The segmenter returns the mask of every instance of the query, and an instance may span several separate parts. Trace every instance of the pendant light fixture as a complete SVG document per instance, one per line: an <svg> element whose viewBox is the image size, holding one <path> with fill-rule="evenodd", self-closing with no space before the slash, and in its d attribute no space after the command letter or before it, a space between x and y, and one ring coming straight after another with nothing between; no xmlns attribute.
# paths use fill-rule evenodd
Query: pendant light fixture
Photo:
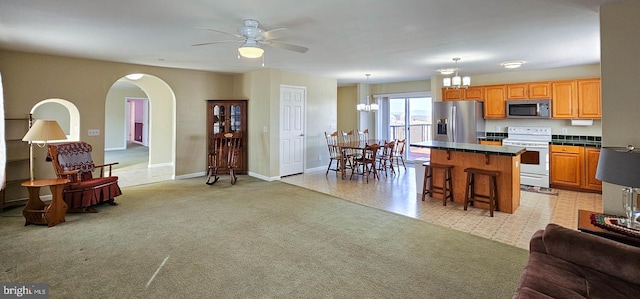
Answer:
<svg viewBox="0 0 640 299"><path fill-rule="evenodd" d="M443 86L447 88L452 88L457 89L462 87L467 88L469 87L472 79L468 76L461 77L458 73L458 69L457 65L460 58L456 57L452 59L455 63L455 68L443 69L438 70L441 74L446 75L455 73L454 77L447 77L443 78Z"/></svg>
<svg viewBox="0 0 640 299"><path fill-rule="evenodd" d="M369 94L369 78L371 74L364 74L367 78L366 91L367 89L366 96L366 103L358 103L356 107L357 111L362 112L374 112L379 110L379 105L374 101L370 103Z"/></svg>

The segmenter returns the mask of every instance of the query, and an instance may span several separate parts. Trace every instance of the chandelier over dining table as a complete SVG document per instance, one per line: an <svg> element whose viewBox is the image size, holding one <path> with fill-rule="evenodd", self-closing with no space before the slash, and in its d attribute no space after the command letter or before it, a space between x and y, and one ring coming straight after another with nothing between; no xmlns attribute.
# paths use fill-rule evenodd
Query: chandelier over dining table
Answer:
<svg viewBox="0 0 640 299"><path fill-rule="evenodd" d="M367 78L366 90L366 94L365 99L366 97L366 102L364 103L358 103L356 106L357 111L362 112L374 112L379 110L379 106L375 101L375 100L371 102L370 100L369 91L369 78L372 74L364 74Z"/></svg>
<svg viewBox="0 0 640 299"><path fill-rule="evenodd" d="M443 78L443 86L447 88L452 88L457 89L462 87L467 88L471 85L471 80L470 76L465 76L461 77L458 72L459 71L458 66L458 61L462 58L456 57L452 59L455 63L455 67L453 68L441 69L437 70L443 75L456 74L452 77L447 77Z"/></svg>

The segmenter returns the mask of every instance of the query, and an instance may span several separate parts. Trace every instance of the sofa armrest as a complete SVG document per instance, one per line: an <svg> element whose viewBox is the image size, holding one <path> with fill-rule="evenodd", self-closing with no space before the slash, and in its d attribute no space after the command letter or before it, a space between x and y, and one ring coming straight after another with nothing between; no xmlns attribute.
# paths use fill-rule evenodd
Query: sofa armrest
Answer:
<svg viewBox="0 0 640 299"><path fill-rule="evenodd" d="M543 238L544 246L548 254L581 266L592 269L629 282L636 284L640 281L640 271L638 271L638 265L640 265L640 247L636 247L593 235L573 230L554 224L548 224L544 232Z"/></svg>
<svg viewBox="0 0 640 299"><path fill-rule="evenodd" d="M531 238L530 242L529 247L530 252L537 252L546 253L546 250L545 245L543 241L544 230L539 230L535 232Z"/></svg>

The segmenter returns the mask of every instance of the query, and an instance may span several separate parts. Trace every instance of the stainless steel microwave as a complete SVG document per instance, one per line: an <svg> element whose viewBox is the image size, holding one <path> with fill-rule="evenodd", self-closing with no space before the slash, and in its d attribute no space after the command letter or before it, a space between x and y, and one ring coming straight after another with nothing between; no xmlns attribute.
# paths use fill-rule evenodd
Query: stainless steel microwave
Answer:
<svg viewBox="0 0 640 299"><path fill-rule="evenodd" d="M542 99L540 100L510 100L506 101L506 108L507 118L551 118L551 101L548 99Z"/></svg>

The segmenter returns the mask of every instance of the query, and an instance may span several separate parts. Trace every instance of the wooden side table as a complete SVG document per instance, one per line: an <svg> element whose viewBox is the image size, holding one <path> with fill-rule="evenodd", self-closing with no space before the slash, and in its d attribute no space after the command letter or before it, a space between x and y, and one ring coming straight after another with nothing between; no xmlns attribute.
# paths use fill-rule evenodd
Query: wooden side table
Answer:
<svg viewBox="0 0 640 299"><path fill-rule="evenodd" d="M599 227L591 223L591 214L598 214L597 212L586 210L578 210L578 230L587 233L600 236L606 238L637 247L640 247L640 239L636 238Z"/></svg>
<svg viewBox="0 0 640 299"><path fill-rule="evenodd" d="M20 184L24 187L28 188L29 197L26 205L23 211L23 215L25 218L25 226L31 224L47 224L49 228L60 223L65 222L65 215L68 207L63 198L63 194L64 184L68 183L69 179L43 179L41 180L27 181ZM40 198L39 192L41 187L46 187L46 186L50 187L52 195L51 203L47 206Z"/></svg>

